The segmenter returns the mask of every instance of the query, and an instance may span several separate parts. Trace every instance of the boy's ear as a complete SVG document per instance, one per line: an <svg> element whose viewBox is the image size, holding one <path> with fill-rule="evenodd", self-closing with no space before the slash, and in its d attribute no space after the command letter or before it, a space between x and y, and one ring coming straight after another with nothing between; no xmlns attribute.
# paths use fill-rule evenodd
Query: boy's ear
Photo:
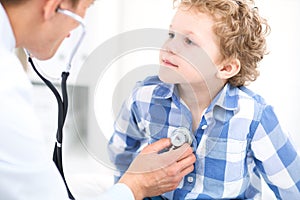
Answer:
<svg viewBox="0 0 300 200"><path fill-rule="evenodd" d="M233 59L228 62L225 62L225 64L221 65L218 70L217 75L217 77L224 80L226 79L226 80L234 76L239 73L241 66L240 61L237 59Z"/></svg>
<svg viewBox="0 0 300 200"><path fill-rule="evenodd" d="M47 0L43 1L45 2L43 6L43 16L45 20L47 20L51 18L56 14L57 10L57 9L62 1L60 0Z"/></svg>

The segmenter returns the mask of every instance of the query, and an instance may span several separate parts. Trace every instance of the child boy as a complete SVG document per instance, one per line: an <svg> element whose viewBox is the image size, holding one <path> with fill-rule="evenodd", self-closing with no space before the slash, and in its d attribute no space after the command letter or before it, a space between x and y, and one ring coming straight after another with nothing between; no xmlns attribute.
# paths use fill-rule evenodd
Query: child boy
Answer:
<svg viewBox="0 0 300 200"><path fill-rule="evenodd" d="M172 192L164 194L162 198L173 199L247 199L258 198L261 194L261 177L266 182L278 199L300 199L300 159L287 136L281 127L272 107L265 102L263 98L248 89L244 85L258 77L257 65L266 53L266 42L265 37L268 33L269 27L266 21L259 16L257 9L252 7L252 2L245 0L186 0L181 2L170 26L169 38L165 43L160 53L160 62L161 66L158 77L150 77L136 85L130 97L125 103L115 125L115 131L109 143L109 150L112 160L121 172L126 170L132 160L145 145L163 137L170 137L175 130L183 127L189 130L195 139L192 144L197 158L194 171L185 176L178 188Z"/></svg>

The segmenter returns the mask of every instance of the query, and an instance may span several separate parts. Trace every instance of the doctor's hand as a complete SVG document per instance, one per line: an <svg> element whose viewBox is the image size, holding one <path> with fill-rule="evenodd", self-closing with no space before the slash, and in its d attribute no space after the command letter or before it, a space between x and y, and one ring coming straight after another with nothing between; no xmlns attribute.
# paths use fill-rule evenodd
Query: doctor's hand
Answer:
<svg viewBox="0 0 300 200"><path fill-rule="evenodd" d="M193 164L196 160L196 158L191 147L187 144L185 144L179 148L175 150L171 150L167 152L163 153L157 153L171 146L170 138L164 138L156 142L145 147L139 155L135 159L131 164L126 172L119 181L119 183L123 183L127 185L132 191L134 195L136 200L142 199L145 197L149 197L156 196L175 189L178 185L184 176L193 171L194 167Z"/></svg>

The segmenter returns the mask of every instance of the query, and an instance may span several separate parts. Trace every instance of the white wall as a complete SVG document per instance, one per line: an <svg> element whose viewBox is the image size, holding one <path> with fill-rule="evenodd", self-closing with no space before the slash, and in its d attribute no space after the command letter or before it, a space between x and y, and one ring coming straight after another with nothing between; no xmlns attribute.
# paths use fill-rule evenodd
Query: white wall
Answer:
<svg viewBox="0 0 300 200"><path fill-rule="evenodd" d="M261 75L256 82L251 85L252 88L264 96L267 101L274 106L276 112L281 122L289 132L299 151L300 149L300 128L298 125L300 117L300 104L298 103L300 99L300 84L299 80L300 68L299 56L300 48L300 24L298 21L300 14L299 10L300 6L300 1L296 0L275 0L269 1L260 1L258 4L259 9L268 20L271 26L271 33L268 39L268 46L270 54L266 56L260 65Z"/></svg>

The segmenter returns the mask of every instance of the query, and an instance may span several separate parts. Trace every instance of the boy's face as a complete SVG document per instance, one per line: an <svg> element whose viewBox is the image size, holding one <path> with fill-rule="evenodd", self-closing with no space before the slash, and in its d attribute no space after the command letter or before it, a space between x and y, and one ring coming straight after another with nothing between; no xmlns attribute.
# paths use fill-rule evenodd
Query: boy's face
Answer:
<svg viewBox="0 0 300 200"><path fill-rule="evenodd" d="M162 81L169 83L187 83L191 84L196 83L202 83L215 78L216 76L217 68L216 64L220 62L221 55L219 49L218 40L213 30L214 20L206 14L198 12L194 10L189 10L184 7L179 7L179 8L174 17L170 26L169 38L164 44L160 53L160 65L159 76Z"/></svg>

